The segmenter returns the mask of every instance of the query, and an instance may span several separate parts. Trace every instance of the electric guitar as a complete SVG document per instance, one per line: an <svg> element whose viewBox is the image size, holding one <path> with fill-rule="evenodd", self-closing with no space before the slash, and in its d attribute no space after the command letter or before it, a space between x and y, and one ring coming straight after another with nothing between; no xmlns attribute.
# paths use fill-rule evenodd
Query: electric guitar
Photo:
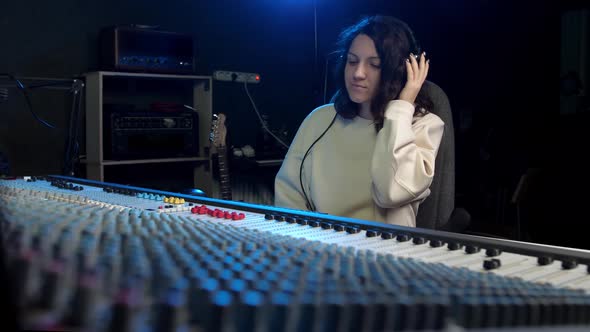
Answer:
<svg viewBox="0 0 590 332"><path fill-rule="evenodd" d="M232 200L232 196L230 178L227 160L227 152L226 141L227 131L225 124L226 116L222 113L218 114L213 114L213 118L212 127L210 135L210 140L214 149L218 155L218 162L221 200Z"/></svg>

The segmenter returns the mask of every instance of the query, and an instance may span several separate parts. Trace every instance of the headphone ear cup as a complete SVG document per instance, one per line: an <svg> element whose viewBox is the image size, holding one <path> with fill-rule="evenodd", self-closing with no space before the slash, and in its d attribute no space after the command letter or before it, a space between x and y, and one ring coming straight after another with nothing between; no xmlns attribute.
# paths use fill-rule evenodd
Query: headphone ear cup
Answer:
<svg viewBox="0 0 590 332"><path fill-rule="evenodd" d="M421 49L417 44L414 49L414 53L412 53L418 56L421 54Z"/></svg>

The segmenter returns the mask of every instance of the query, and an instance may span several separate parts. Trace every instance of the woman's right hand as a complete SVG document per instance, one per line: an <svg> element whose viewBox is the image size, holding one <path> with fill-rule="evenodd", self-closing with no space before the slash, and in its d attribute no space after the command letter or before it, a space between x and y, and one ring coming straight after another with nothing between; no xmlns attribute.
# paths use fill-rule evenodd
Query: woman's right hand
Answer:
<svg viewBox="0 0 590 332"><path fill-rule="evenodd" d="M416 98L427 76L429 68L429 60L425 60L425 51L420 56L419 60L415 60L417 59L411 53L409 59L406 59L407 80L406 84L400 93L399 98L400 100L404 100L414 104Z"/></svg>

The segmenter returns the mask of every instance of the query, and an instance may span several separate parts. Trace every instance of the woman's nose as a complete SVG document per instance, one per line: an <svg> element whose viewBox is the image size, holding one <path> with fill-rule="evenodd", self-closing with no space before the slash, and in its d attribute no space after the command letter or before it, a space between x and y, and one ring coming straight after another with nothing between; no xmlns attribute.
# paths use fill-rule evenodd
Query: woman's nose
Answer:
<svg viewBox="0 0 590 332"><path fill-rule="evenodd" d="M365 78L366 71L363 65L361 64L359 64L355 69L354 74L354 78L359 79Z"/></svg>

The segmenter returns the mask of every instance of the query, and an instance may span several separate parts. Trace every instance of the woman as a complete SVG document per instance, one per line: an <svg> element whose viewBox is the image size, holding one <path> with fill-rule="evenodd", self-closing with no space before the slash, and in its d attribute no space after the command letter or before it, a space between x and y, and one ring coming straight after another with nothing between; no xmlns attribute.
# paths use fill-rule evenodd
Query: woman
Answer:
<svg viewBox="0 0 590 332"><path fill-rule="evenodd" d="M432 104L420 91L428 73L429 65L424 53L419 54L412 32L406 24L392 17L374 16L362 20L342 33L339 40L340 58L337 74L339 89L332 104L321 106L308 115L300 127L275 180L275 206L309 210L341 216L415 227L419 204L429 195L437 152L443 133L444 123L439 117L428 111Z"/></svg>

